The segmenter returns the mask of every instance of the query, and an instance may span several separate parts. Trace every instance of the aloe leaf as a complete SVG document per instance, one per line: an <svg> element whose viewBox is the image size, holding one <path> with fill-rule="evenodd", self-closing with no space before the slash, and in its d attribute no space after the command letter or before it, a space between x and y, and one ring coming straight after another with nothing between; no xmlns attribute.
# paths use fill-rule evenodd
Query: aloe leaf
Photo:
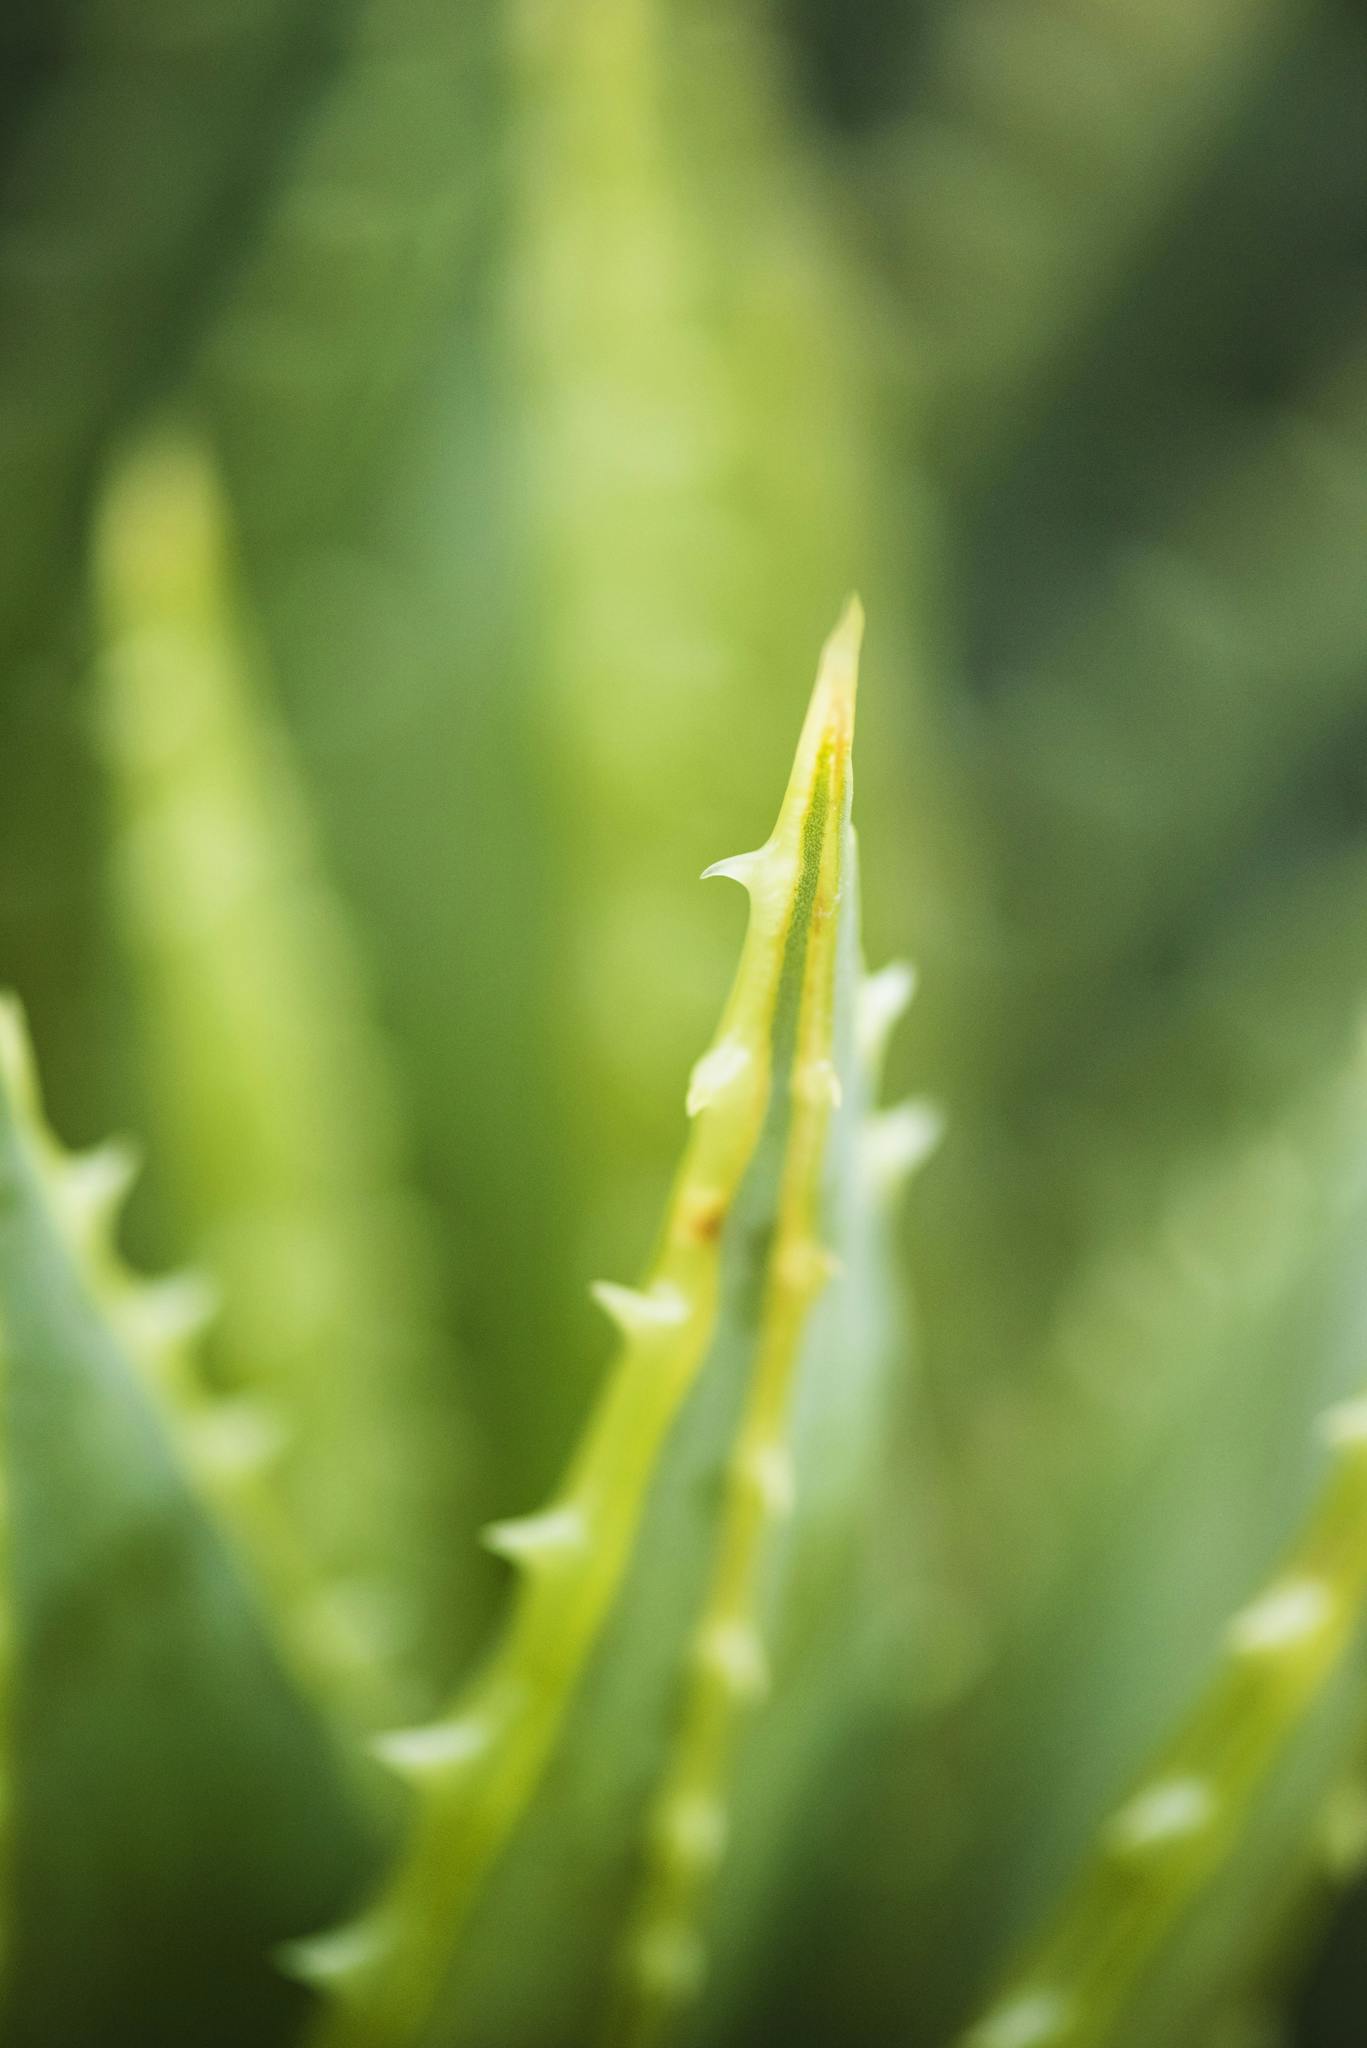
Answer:
<svg viewBox="0 0 1367 2048"><path fill-rule="evenodd" d="M1101 1171L1083 1193L1097 1213L1094 1243L1060 1293L1044 1335L965 1399L937 1386L941 1449L950 1473L950 1553L976 1659L956 1718L939 1731L907 1717L867 1772L863 1806L843 1838L845 1862L858 1858L863 1882L814 1921L806 1944L816 1959L789 1994L819 2034L840 2024L836 2005L826 2006L815 1934L848 1947L879 2034L933 2044L949 2039L971 1985L1049 1908L1126 1779L1182 1713L1207 1670L1214 1633L1295 1524L1314 1477L1311 1421L1359 1382L1367 1097L1326 1017L1330 991L1350 979L1342 954L1348 863L1323 876L1310 939L1311 891L1291 891L1281 942L1300 941L1301 986L1276 991L1283 974L1251 933L1194 980L1181 1015L1147 1031L1111 1079L1136 1127L1158 1126L1157 1161L1121 1144L1142 1185L1121 1210ZM1318 1781L1341 1753L1338 1730L1322 1724L1297 1745L1300 1777L1260 1852L1249 1834L1220 1889L1247 1899L1220 1951L1164 1971L1185 1998L1228 1985L1308 1828ZM1226 1083L1239 1116L1222 1118L1213 1103ZM1138 2021L1138 2042L1183 2037ZM1036 1198L1055 1200L1041 1174Z"/></svg>
<svg viewBox="0 0 1367 2048"><path fill-rule="evenodd" d="M713 1874L734 1820L738 1754L756 1747L847 1584L841 1557L861 1512L880 1399L858 1244L851 1244L850 1174L869 1167L864 1074L855 1040L857 889L847 808L859 615L853 608L828 644L779 821L763 848L709 869L743 883L751 916L739 973L712 1046L694 1068L687 1104L693 1127L645 1286L594 1290L621 1333L621 1351L563 1481L543 1511L488 1532L521 1576L505 1632L467 1691L435 1725L390 1738L383 1750L419 1787L414 1844L367 1914L299 1958L330 1995L315 2038L330 2048L428 2041L508 2042L648 2039L702 1984ZM925 1114L906 1113L871 1139L875 1180L908 1167L929 1132ZM841 1255L851 1258L846 1281L826 1286Z"/></svg>
<svg viewBox="0 0 1367 2048"><path fill-rule="evenodd" d="M109 938L96 910L102 882L98 790L91 752L74 709L83 683L84 625L79 600L90 489L106 443L155 381L171 374L196 320L198 303L228 261L287 140L306 85L296 53L330 11L313 0L249 0L227 12L154 0L130 9L119 0L19 2L0 16L3 188L0 194L0 468L11 503L23 506L0 564L0 754L21 764L0 815L0 939L6 980L22 989L43 1043L46 1072L66 1112L94 1131L110 1120L121 1019L110 1007ZM94 1045L81 1020L96 1013L107 1020Z"/></svg>
<svg viewBox="0 0 1367 2048"><path fill-rule="evenodd" d="M568 1276L598 1267L658 1210L679 1082L709 1021L707 991L727 970L725 946L685 878L753 815L778 681L802 663L854 569L866 583L898 543L859 339L872 329L822 203L822 172L774 87L762 20L725 0L698 11L663 0L461 10L460 21L371 0L236 290L225 294L201 367L283 705L350 899L361 912L417 1088L424 1167L464 1250L460 1303L476 1403L505 1495L537 1494L558 1462L591 1385L593 1318L562 1306ZM902 836L968 808L940 802L950 778L907 689L880 691L860 794L867 820L896 811ZM935 903L938 929L959 944L961 892L933 884L938 854L915 849L888 877L917 879L874 932L878 948L908 949L928 966L917 1036L950 981L911 909ZM908 584L900 558L880 610L883 660L901 667L894 618ZM734 89L721 112L705 86L721 44ZM510 1291L497 1279L515 1237L524 1283ZM555 1357L557 1371L529 1396L529 1363ZM535 1026L550 1001L564 1022L556 1044ZM417 272L439 249L454 268L445 282ZM471 887L432 890L432 870L468 877ZM614 1025L623 1002L638 1020L626 1043ZM468 220L446 202L463 174ZM513 950L498 935L513 916L523 937Z"/></svg>
<svg viewBox="0 0 1367 2048"><path fill-rule="evenodd" d="M540 1018L563 978L556 895L562 855L540 827L548 809L521 664L526 592L517 588L506 341L488 257L506 222L504 8L415 9L407 0L368 0L345 14L337 56L260 233L210 323L191 389L220 453L242 544L245 578L290 739L341 884L383 985L386 1020L403 1063L421 1185L457 1244L464 1371L495 1487L539 1490L560 1457L587 1390L588 1343L566 1344L563 1298L580 1263L565 1242L554 1199L569 1177L560 1068ZM559 1383L527 1398L526 1364L558 1354ZM512 1290L502 1280L508 1244L518 1243L523 1282ZM502 942L515 919L519 946Z"/></svg>
<svg viewBox="0 0 1367 2048"><path fill-rule="evenodd" d="M1186 2038L1182 2027L1245 1980L1306 1853L1325 1794L1362 1728L1361 1670L1346 1655L1359 1647L1367 1574L1367 1480L1361 1396L1334 1400L1322 1416L1305 1523L1262 1589L1243 1604L1217 1648L1193 1646L1193 1623L1210 1613L1213 1587L1246 1587L1261 1531L1286 1525L1286 1494L1305 1494L1297 1432L1332 1387L1359 1384L1360 1252L1364 1097L1360 1062L1321 1099L1306 1131L1314 1171L1307 1175L1285 1140L1249 1160L1246 1214L1228 1198L1169 1222L1167 1236L1192 1312L1169 1331L1149 1331L1155 1364L1174 1339L1189 1350L1185 1369L1210 1381L1206 1394L1169 1425L1178 1472L1146 1471L1147 1509L1131 1522L1120 1560L1093 1556L1087 1605L1090 1670L1078 1676L1083 1724L1124 1670L1125 1717L1113 1714L1104 1749L1075 1774L1062 1807L1090 1806L1116 1752L1138 1754L1153 1740L1142 1732L1156 1698L1169 1697L1157 1723L1177 1724L1110 1818L1072 1887L974 2034L974 2048L1000 2042L1094 2044ZM1121 1616L1142 1571L1150 1613L1123 1646ZM1205 1685L1186 1714L1171 1696L1184 1667ZM1238 1385L1238 1425L1222 1404ZM1160 1642L1168 1668L1150 1673ZM1042 1821L1058 1845L1059 1815ZM1299 1365L1290 1385L1283 1368L1290 1355ZM1014 1721L1031 1710L1016 1696Z"/></svg>
<svg viewBox="0 0 1367 2048"><path fill-rule="evenodd" d="M65 1153L42 1121L24 1027L12 1001L0 1011L0 1350L3 1355L7 1516L5 1920L5 2038L14 2044L203 2041L273 2038L288 2009L263 1960L263 1948L354 1893L375 1853L328 1733L286 1675L279 1645L207 1503L208 1487L232 1489L217 1424L233 1420L196 1387L175 1290L138 1281L119 1263L110 1241L130 1162L117 1146L78 1156Z"/></svg>
<svg viewBox="0 0 1367 2048"><path fill-rule="evenodd" d="M340 905L328 888L307 810L234 607L225 512L207 456L192 440L167 433L144 441L113 475L102 506L96 558L107 642L98 677L113 799L119 906L142 990L152 1088L182 1214L225 1296L218 1359L230 1385L262 1402L284 1439L275 1479L302 1566L290 1598L292 1627L367 1713L421 1710L447 1676L453 1626L469 1596L459 1515L469 1443L442 1367L441 1314L425 1219L404 1187L400 1119L383 1051L369 1019L368 990ZM279 1562L280 1542L271 1541L262 1562Z"/></svg>
<svg viewBox="0 0 1367 2048"><path fill-rule="evenodd" d="M1127 2001L1161 1958L1175 1925L1243 1844L1252 1809L1292 1742L1320 1704L1358 1630L1367 1583L1367 1406L1360 1400L1329 1411L1323 1423L1334 1464L1305 1530L1272 1579L1229 1623L1216 1674L1179 1731L1158 1755L1107 1822L1100 1843L1051 1923L985 2016L965 2037L966 2048L1100 2048L1125 2024Z"/></svg>
<svg viewBox="0 0 1367 2048"><path fill-rule="evenodd" d="M589 9L558 1L510 8L517 247L507 283L510 342L518 371L538 720L545 725L573 948L562 967L576 1150L586 1182L584 1242L591 1261L654 1203L676 1076L707 1026L706 993L725 969L718 936L700 908L678 899L677 878L703 849L744 829L781 679L794 671L856 565L895 640L908 578L899 559L885 606L876 588L889 530L879 421L862 340L877 324L844 260L816 162L807 158L779 86L761 11L729 1L617 0ZM918 905L958 898L950 877L964 809L948 827L928 679L906 663L913 688L886 694L873 716L886 723L862 786L867 816L894 804ZM660 994L624 1047L617 1019L643 986ZM913 912L889 906L904 941ZM724 717L730 742L720 758L715 736ZM729 83L721 99L710 88L721 67Z"/></svg>

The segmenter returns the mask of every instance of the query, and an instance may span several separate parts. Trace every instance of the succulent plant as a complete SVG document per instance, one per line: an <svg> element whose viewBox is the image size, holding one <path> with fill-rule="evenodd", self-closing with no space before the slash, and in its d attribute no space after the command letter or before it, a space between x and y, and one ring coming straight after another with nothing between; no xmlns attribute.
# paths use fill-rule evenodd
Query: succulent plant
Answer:
<svg viewBox="0 0 1367 2048"><path fill-rule="evenodd" d="M18 1750L12 1848L30 1906L69 1876L46 1868L30 1832L81 1794L80 1754L117 1788L83 1845L87 1873L53 1921L93 1957L123 1921L113 1879L152 1759L170 1749L154 1876L133 1923L187 1957L186 1978L164 1981L124 1928L114 1982L56 1971L51 1931L20 1913L12 1940L17 2037L92 2038L95 2025L139 2032L249 2026L251 1976L269 1983L282 1943L389 1854L361 1916L290 1949L285 1967L319 1989L318 2042L653 2040L701 1993L714 1947L719 1979L750 1966L769 1871L869 1679L864 1599L895 1316L886 1242L889 1200L935 1136L927 1107L872 1108L889 1030L912 992L908 969L862 972L851 759L862 612L853 601L826 649L779 820L764 846L708 868L745 887L751 920L733 993L687 1088L689 1140L646 1282L594 1286L620 1347L563 1481L543 1509L487 1527L484 1544L515 1571L507 1621L447 1709L368 1745L412 1790L407 1803L378 1796L364 1729L455 1657L469 1620L418 1483L432 1450L410 1338L426 1268L407 1253L356 980L322 883L279 735L269 731L232 610L228 543L211 475L194 444L170 433L136 449L108 492L99 558L107 639L100 686L113 782L119 890L158 1045L156 1084L203 1244L207 1280L138 1281L112 1243L130 1167L121 1148L66 1155L43 1122L19 1010L6 1011L4 1077L13 1207L4 1289L15 1442L48 1445L16 1482L10 1565L24 1594L15 1628L14 1725L45 1730ZM204 1819L192 1767L209 1771L230 1841L203 1836L224 1896L207 1895L178 1860ZM224 1918L223 1956L198 1952L196 1930L211 1906ZM52 1708L74 1658L78 1725ZM220 1972L254 1926L247 1984ZM67 1496L52 1560L39 1525ZM224 1299L215 1346L203 1345L214 1288Z"/></svg>
<svg viewBox="0 0 1367 2048"><path fill-rule="evenodd" d="M1367 610L1363 610L1367 23L1354 0L467 0L15 0L0 26L0 770L0 1329L8 1626L0 1631L0 2048L674 2048L1347 2048L1367 2011L1364 1370ZM769 816L813 651L851 585L870 600L858 753L870 955L915 961L865 974L850 797L857 606L830 639L778 825L757 853L715 860ZM741 898L692 881L705 862L749 901L739 977L709 1048Z"/></svg>

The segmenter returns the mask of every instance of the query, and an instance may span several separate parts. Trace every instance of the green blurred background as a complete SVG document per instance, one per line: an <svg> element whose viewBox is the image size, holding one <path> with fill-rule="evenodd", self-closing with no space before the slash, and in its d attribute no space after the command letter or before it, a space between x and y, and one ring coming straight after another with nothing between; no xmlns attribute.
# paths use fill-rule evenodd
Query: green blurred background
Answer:
<svg viewBox="0 0 1367 2048"><path fill-rule="evenodd" d="M971 2000L998 1945L1050 1893L1116 1783L1189 1691L1217 1621L1275 1553L1305 1493L1304 1428L1329 1391L1362 1377L1367 1133L1343 1086L1367 981L1367 8L1302 0L769 0L8 0L0 66L0 974L29 1005L57 1125L78 1140L135 1128L152 1151L131 1234L154 1264L197 1249L158 1146L167 1113L110 881L118 811L98 693L91 537L112 465L144 428L169 416L206 437L224 481L256 686L279 715L392 1061L406 1163L427 1211L447 1387L477 1448L447 1507L453 1545L490 1509L530 1506L561 1459L603 1357L583 1283L641 1265L682 1127L683 1083L724 989L740 914L693 879L765 829L821 638L854 584L870 610L858 797L872 958L909 953L922 979L897 1078L945 1105L950 1136L914 1194L906 1234L917 1386L887 1535L898 1709L830 1853L843 1877L817 1947L793 1942L788 1999L811 2039L937 2040ZM1304 2048L1362 2039L1364 1925L1352 1910L1296 1998Z"/></svg>

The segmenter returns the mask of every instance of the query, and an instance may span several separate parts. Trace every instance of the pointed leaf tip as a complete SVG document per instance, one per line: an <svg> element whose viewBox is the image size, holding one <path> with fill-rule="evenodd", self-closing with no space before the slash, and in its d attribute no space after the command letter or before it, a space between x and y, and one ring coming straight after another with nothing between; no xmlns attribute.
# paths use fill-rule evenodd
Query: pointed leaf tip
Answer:
<svg viewBox="0 0 1367 2048"><path fill-rule="evenodd" d="M785 891L792 888L795 872L796 850L815 779L826 772L822 764L835 765L843 779L852 751L863 615L856 599L851 601L824 646L777 825L771 837L776 874L782 874Z"/></svg>
<svg viewBox="0 0 1367 2048"><path fill-rule="evenodd" d="M585 1870L621 1862L615 1786L627 1782L633 1811L649 1782L645 1754L611 1740L617 1716L647 1713L652 1815L666 1814L664 1839L647 1842L638 1899L626 1922L628 1957L649 1940L647 1975L677 1985L701 1974L705 1884L724 1843L732 1792L730 1755L745 1714L771 1687L765 1636L770 1566L809 1541L805 1523L784 1539L773 1526L795 1509L801 1481L787 1414L808 1385L807 1308L839 1263L822 1241L825 1223L862 1222L868 1202L826 1202L828 1172L853 1185L844 1134L830 1138L847 1052L843 1022L857 968L850 746L862 613L854 602L828 642L774 830L761 849L717 862L707 872L743 882L752 896L744 954L715 1040L691 1073L686 1107L696 1117L648 1286L640 1291L599 1281L591 1292L627 1340L562 1487L543 1512L486 1529L484 1543L522 1571L503 1638L445 1725L396 1734L376 1746L382 1760L426 1785L426 1814L383 1897L393 1918L395 1952L353 1999L356 2011L318 2039L335 2048L428 2031L478 1914L505 1931L511 1968L524 1945L522 1874L490 1886L495 1860L529 1816L553 1816L566 1788L607 1787L603 1820L585 1838ZM649 1988L626 1986L620 2040L653 2037L659 2002ZM711 1409L711 1383L740 1377L735 1397ZM813 1542L824 1536L824 1490L814 1487ZM482 1731L488 1750L465 1762L472 1729ZM472 1997L466 2024L487 2031Z"/></svg>
<svg viewBox="0 0 1367 2048"><path fill-rule="evenodd" d="M836 626L824 645L818 671L817 694L824 707L827 723L848 739L852 729L865 620L861 600L853 593L847 601Z"/></svg>

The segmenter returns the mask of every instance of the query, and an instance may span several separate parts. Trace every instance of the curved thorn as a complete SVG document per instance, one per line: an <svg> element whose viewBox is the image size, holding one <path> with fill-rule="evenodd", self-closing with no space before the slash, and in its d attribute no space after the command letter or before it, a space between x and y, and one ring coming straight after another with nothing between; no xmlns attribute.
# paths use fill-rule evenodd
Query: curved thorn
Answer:
<svg viewBox="0 0 1367 2048"><path fill-rule="evenodd" d="M892 1031L907 1011L915 994L918 979L916 969L908 962L892 961L875 973L865 976L860 985L856 1005L856 1027L860 1055L866 1066L876 1074L881 1067Z"/></svg>
<svg viewBox="0 0 1367 2048"><path fill-rule="evenodd" d="M491 1523L481 1532L481 1540L486 1548L513 1564L528 1566L553 1558L572 1554L582 1548L588 1530L581 1510L573 1505L553 1508L532 1515Z"/></svg>
<svg viewBox="0 0 1367 2048"><path fill-rule="evenodd" d="M278 1416L263 1402L244 1397L213 1401L196 1414L190 1428L190 1440L196 1464L222 1482L254 1478L271 1467L282 1454L289 1435Z"/></svg>
<svg viewBox="0 0 1367 2048"><path fill-rule="evenodd" d="M725 878L734 880L749 892L755 890L770 849L766 846L747 852L718 860L703 870L700 879Z"/></svg>
<svg viewBox="0 0 1367 2048"><path fill-rule="evenodd" d="M201 1339L221 1311L221 1294L215 1282L207 1275L194 1269L137 1284L126 1297L125 1312L129 1315L135 1340L151 1349L178 1348Z"/></svg>
<svg viewBox="0 0 1367 2048"><path fill-rule="evenodd" d="M886 1199L901 1191L912 1174L932 1155L943 1137L944 1117L938 1106L923 1098L913 1098L867 1118L861 1136L861 1148L865 1169L875 1194Z"/></svg>
<svg viewBox="0 0 1367 2048"><path fill-rule="evenodd" d="M691 1072L686 1097L686 1112L691 1119L719 1101L734 1084L746 1074L752 1063L752 1053L748 1047L733 1039L722 1039L697 1061Z"/></svg>
<svg viewBox="0 0 1367 2048"><path fill-rule="evenodd" d="M58 1174L61 1199L73 1225L80 1231L96 1231L107 1226L116 1215L133 1184L142 1163L137 1148L125 1139L114 1139L83 1153L71 1155L63 1161Z"/></svg>
<svg viewBox="0 0 1367 2048"><path fill-rule="evenodd" d="M1333 1406L1320 1419L1319 1425L1322 1436L1332 1448L1347 1452L1356 1452L1367 1449L1367 1397L1359 1397Z"/></svg>
<svg viewBox="0 0 1367 2048"><path fill-rule="evenodd" d="M634 1337L653 1331L677 1328L687 1321L690 1311L688 1300L678 1289L661 1285L643 1291L608 1281L597 1281L590 1286L590 1295L625 1336Z"/></svg>

